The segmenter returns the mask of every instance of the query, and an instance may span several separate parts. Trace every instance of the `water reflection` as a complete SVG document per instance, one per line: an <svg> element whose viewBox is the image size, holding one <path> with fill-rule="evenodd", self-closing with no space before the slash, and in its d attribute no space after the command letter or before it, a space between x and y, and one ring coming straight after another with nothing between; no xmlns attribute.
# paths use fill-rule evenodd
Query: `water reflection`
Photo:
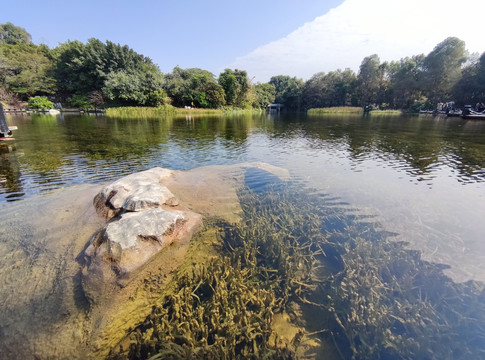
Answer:
<svg viewBox="0 0 485 360"><path fill-rule="evenodd" d="M6 156L16 150L15 145L5 144L0 144L0 188L4 188L7 194L5 197L7 201L26 195L21 191L23 190L22 185L20 181L20 175L19 164L15 161L15 157Z"/></svg>
<svg viewBox="0 0 485 360"><path fill-rule="evenodd" d="M363 171L360 167L366 160L373 160L407 173L410 178L432 184L438 170L447 167L451 169L456 179L462 183L482 182L485 178L485 124L481 122L466 122L460 119L408 117L311 117L280 115L277 120L264 116L203 117L151 119L110 119L103 117L65 115L33 115L27 116L10 117L9 121L19 126L17 146L19 150L2 157L3 166L13 163L18 164L17 183L25 188L26 195L44 191L44 184L57 177L62 179L61 185L86 181L95 182L103 181L115 174L124 174L156 165L166 166L177 169L189 169L200 165L223 164L245 161L260 160L281 162L283 157L299 151L312 152L317 157L321 151L332 151L336 157L350 158L353 171ZM265 155L260 157L252 151L260 146L267 147L261 151ZM19 191L3 186L3 194ZM264 144L260 144L260 134L264 134Z"/></svg>
<svg viewBox="0 0 485 360"><path fill-rule="evenodd" d="M309 117L298 123L297 129L302 132L295 131L295 124L290 118L281 124L276 130L277 136L290 137L303 137L317 140L310 143L310 147L315 149L334 148L338 151L344 146L348 156L356 165L368 159L378 159L384 162L400 162L396 166L408 172L408 174L420 181L424 179L429 180L434 177L433 172L435 168L444 165L451 167L456 173L459 180L463 182L485 181L484 173L485 165L485 122L476 121L471 124L461 119L439 117L435 118L409 117L382 117L340 116L338 117Z"/></svg>
<svg viewBox="0 0 485 360"><path fill-rule="evenodd" d="M425 259L449 264L460 271L453 274L456 280L485 279L483 238L485 227L479 216L485 211L485 122L439 117L383 117L341 116L307 117L301 114L281 114L275 117L262 114L219 117L196 116L151 119L141 118L109 118L102 116L48 115L8 116L8 122L17 126L15 150L2 154L0 201L19 199L74 184L107 182L133 172L157 166L184 170L209 165L219 165L261 161L285 168L310 187L334 194L356 207L374 209L390 231L401 234L401 240L422 251Z"/></svg>

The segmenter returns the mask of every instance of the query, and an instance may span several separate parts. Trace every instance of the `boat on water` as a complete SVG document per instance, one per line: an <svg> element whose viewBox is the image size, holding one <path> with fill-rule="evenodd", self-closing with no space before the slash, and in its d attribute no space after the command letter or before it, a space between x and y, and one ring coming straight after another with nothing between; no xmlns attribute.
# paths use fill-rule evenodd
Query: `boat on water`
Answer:
<svg viewBox="0 0 485 360"><path fill-rule="evenodd" d="M446 113L446 115L449 117L462 117L463 115L463 111L461 110L451 110Z"/></svg>
<svg viewBox="0 0 485 360"><path fill-rule="evenodd" d="M0 102L0 141L5 141L14 140L13 136L12 131L17 129L17 127L15 126L8 126L4 113L2 104Z"/></svg>
<svg viewBox="0 0 485 360"><path fill-rule="evenodd" d="M470 105L466 105L465 108L462 113L462 117L465 119L478 119L485 120L485 110L479 111L473 110L471 106Z"/></svg>

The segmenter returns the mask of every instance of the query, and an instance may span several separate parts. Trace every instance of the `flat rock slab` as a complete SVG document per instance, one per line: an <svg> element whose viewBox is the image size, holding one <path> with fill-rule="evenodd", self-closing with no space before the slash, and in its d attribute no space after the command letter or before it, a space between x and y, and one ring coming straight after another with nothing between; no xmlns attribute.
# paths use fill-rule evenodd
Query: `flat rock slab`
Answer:
<svg viewBox="0 0 485 360"><path fill-rule="evenodd" d="M230 223L236 223L240 221L242 212L237 191L244 186L245 178L245 174L248 169L257 169L268 172L281 180L287 180L290 176L288 170L268 164L259 162L245 163L230 165L217 165L202 167L186 171L173 171L172 175L162 178L161 181L177 198L182 205L187 208L204 216L214 216L222 219Z"/></svg>
<svg viewBox="0 0 485 360"><path fill-rule="evenodd" d="M84 184L54 191L48 194L33 196L24 200L0 205L0 302L2 306L0 313L0 359L67 359L82 358L82 349L87 341L84 336L83 317L85 299L78 278L80 267L75 258L83 251L93 233L106 223L96 213L92 205L92 199L100 190L101 186Z"/></svg>

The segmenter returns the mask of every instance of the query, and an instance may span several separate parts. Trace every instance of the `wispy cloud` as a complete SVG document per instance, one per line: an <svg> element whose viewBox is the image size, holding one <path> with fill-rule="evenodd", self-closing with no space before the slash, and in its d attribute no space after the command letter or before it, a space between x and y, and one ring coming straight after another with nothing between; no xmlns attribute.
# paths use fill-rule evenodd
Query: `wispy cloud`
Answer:
<svg viewBox="0 0 485 360"><path fill-rule="evenodd" d="M260 47L233 62L229 67L246 70L251 77L255 76L257 81L268 81L272 76L281 74L307 78L320 71L326 72L338 69L350 68L356 71L364 57L373 54L378 54L382 61L398 60L404 57L430 52L440 42L450 36L455 36L465 41L470 52L485 52L485 45L480 17L485 13L485 0L346 0L341 5L318 17L314 21L305 24L285 37Z"/></svg>

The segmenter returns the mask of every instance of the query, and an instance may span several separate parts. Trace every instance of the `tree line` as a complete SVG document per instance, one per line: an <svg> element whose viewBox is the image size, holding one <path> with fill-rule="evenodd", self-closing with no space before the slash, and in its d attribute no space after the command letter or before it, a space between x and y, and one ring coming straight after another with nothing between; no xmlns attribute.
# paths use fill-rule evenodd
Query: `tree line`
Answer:
<svg viewBox="0 0 485 360"><path fill-rule="evenodd" d="M157 106L171 104L178 107L219 108L227 107L264 109L273 102L282 104L289 110L304 110L312 108L339 106L371 106L416 111L424 108L433 109L437 103L454 101L456 105L485 101L485 54L469 54L463 41L455 37L450 37L441 42L426 56L422 54L404 58L398 61L381 62L377 53L364 58L357 73L350 69L340 69L326 73L319 72L306 81L286 75L273 76L268 83L252 84L245 70L226 69L217 76L209 71L198 68L183 69L177 66L169 73L163 74L150 58L137 53L129 47L93 38L84 43L77 41L67 41L52 49L43 44L37 45L32 43L31 36L26 30L11 23L0 24L0 100L12 104L20 103L36 96L47 96L58 102L77 107L100 106Z"/></svg>

